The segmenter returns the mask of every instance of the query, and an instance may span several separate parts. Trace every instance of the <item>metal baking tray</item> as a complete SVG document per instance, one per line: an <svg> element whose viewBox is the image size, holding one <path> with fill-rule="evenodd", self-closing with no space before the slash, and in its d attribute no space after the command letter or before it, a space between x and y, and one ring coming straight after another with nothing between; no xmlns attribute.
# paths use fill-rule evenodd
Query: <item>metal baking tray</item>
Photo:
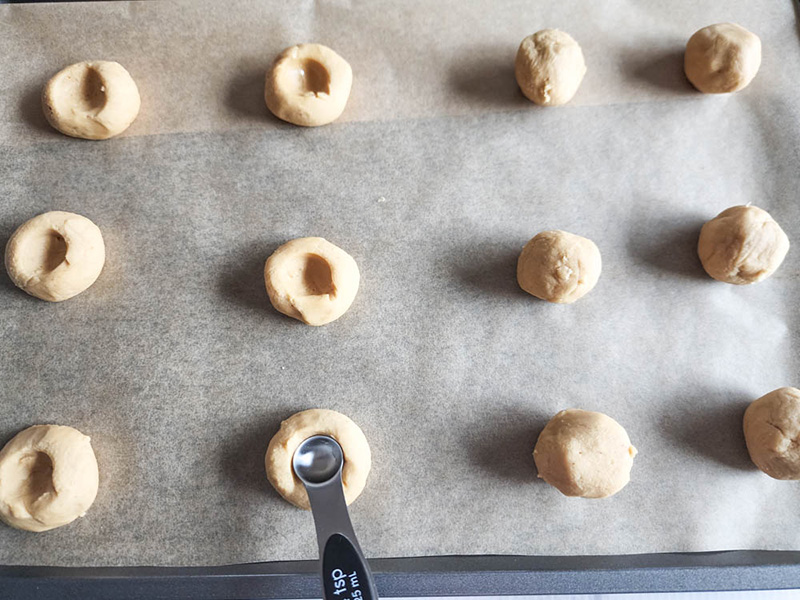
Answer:
<svg viewBox="0 0 800 600"><path fill-rule="evenodd" d="M800 588L800 552L744 551L725 552L562 557L500 556L451 556L379 559L370 561L379 593L384 597L402 597L553 594L582 594L644 592L718 591ZM21 566L0 566L0 598L19 600L45 600L51 598L91 600L104 598L127 599L183 599L202 600L235 599L319 598L321 591L317 561L259 563L214 567L172 567L72 568Z"/></svg>
<svg viewBox="0 0 800 600"><path fill-rule="evenodd" d="M375 559L370 561L379 593L384 597L558 594L577 594L755 590L800 588L800 552L739 550L718 552L591 556L447 556ZM211 567L78 567L0 566L0 599L27 600L45 600L50 598L91 600L105 598L122 600L138 598L211 600L241 598L264 599L291 598L319 598L321 590L317 561L293 561L289 562L268 562ZM73 0L0 0L0 4L13 3Z"/></svg>

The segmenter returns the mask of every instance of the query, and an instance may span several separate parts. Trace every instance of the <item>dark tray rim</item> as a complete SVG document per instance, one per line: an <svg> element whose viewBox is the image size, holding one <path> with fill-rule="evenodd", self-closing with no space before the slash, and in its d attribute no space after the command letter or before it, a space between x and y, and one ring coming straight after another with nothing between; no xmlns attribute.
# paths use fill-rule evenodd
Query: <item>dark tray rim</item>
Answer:
<svg viewBox="0 0 800 600"><path fill-rule="evenodd" d="M370 560L379 592L383 597L566 594L726 591L800 588L800 551L734 551L597 556L448 556L376 559ZM167 599L216 600L240 598L265 599L294 598L318 598L321 591L316 561L287 561L208 567L74 567L0 566L0 597L18 600L45 600L50 598L91 600L105 598L124 600L143 598L150 600Z"/></svg>

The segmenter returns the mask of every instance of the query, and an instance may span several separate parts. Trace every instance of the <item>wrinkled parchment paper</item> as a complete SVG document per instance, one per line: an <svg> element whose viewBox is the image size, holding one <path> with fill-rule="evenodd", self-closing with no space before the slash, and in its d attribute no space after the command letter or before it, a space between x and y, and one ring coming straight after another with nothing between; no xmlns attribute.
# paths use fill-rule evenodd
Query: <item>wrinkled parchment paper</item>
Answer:
<svg viewBox="0 0 800 600"><path fill-rule="evenodd" d="M190 565L314 558L316 549L312 517L281 500L263 476L263 451L282 419L303 408L326 407L345 412L364 429L375 461L366 490L350 511L362 545L372 557L448 554L592 554L749 548L800 549L800 483L774 481L751 466L739 425L746 403L779 386L798 385L798 250L793 248L776 276L751 288L720 284L705 276L694 252L700 224L730 205L753 203L770 211L800 248L800 124L798 19L792 1L412 2L128 2L0 7L0 244L26 219L52 208L82 213L100 225L108 247L106 268L92 289L66 303L50 304L28 297L0 276L0 443L32 423L65 423L91 435L102 471L99 498L84 519L49 533L31 534L0 526L0 564L118 565ZM604 411L625 426L638 450L630 485L608 501L570 500L537 479L530 451L547 418L567 406ZM362 273L361 291L348 314L329 326L312 329L273 311L263 290L262 263L281 242L305 235L322 235L355 256ZM119 139L93 143L64 137L47 127L37 102L41 86L59 68L82 59L114 59L128 68L140 87L144 105L138 121ZM356 77L351 99L340 122L320 129L296 129L269 116L262 99L263 72L281 48L302 41L325 42L350 61ZM553 227L591 237L603 252L604 272L596 290L573 306L549 305L525 294L515 285L515 257L529 237ZM749 88L734 95L710 97L694 92L682 75L682 47L696 29L720 21L738 22L762 37L763 67ZM573 103L563 108L535 108L515 88L512 59L522 37L543 27L563 27L583 45L589 71Z"/></svg>

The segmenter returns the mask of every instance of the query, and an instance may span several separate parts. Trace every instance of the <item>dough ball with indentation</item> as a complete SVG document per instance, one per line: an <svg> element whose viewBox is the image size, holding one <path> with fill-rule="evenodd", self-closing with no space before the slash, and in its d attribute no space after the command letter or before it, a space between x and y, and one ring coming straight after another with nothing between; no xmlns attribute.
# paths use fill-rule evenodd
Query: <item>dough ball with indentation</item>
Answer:
<svg viewBox="0 0 800 600"><path fill-rule="evenodd" d="M756 283L768 277L776 271L784 259L790 247L789 239L775 220L765 211L754 206L735 206L724 211L703 225L698 242L698 254L704 268L711 277L723 282L740 285Z"/></svg>
<svg viewBox="0 0 800 600"><path fill-rule="evenodd" d="M800 480L800 390L793 387L783 387L769 393L751 403L745 412L743 423L744 434L748 451L753 462L761 471L776 479L785 480Z"/></svg>
<svg viewBox="0 0 800 600"><path fill-rule="evenodd" d="M603 498L618 493L630 480L630 473L637 450L632 446L627 433L621 425L605 414L577 409L570 409L559 412L551 419L542 431L534 448L533 455L538 472L538 476L567 496L577 496L587 498Z"/></svg>
<svg viewBox="0 0 800 600"><path fill-rule="evenodd" d="M342 448L344 459L342 476L345 499L348 505L354 501L364 489L371 466L371 451L364 433L350 418L336 411L325 409L311 409L296 413L281 423L280 429L270 441L265 457L265 465L267 476L270 482L283 498L297 507L308 510L310 506L307 494L301 481L295 476L292 465L293 456L299 445L308 438L317 435L327 435L336 440Z"/></svg>
<svg viewBox="0 0 800 600"><path fill-rule="evenodd" d="M53 211L36 216L20 226L11 237L6 246L5 263L7 271L13 283L29 294L41 299L54 302L66 300L82 292L92 285L101 273L105 259L105 247L100 229L89 219L77 214L59 211Z"/></svg>
<svg viewBox="0 0 800 600"><path fill-rule="evenodd" d="M696 89L704 93L713 94L735 92L747 86L757 74L761 61L761 43L759 37L739 25L732 23L722 23L709 26L699 30L688 41L685 52L684 65L686 76Z"/></svg>
<svg viewBox="0 0 800 600"><path fill-rule="evenodd" d="M65 525L84 515L94 501L97 494L99 477L97 461L88 436L71 427L55 425L35 425L17 434L0 452L0 519L15 528L38 532L45 531Z"/></svg>
<svg viewBox="0 0 800 600"><path fill-rule="evenodd" d="M83 139L98 140L110 138L124 132L137 117L140 107L140 96L136 84L126 69L116 62L108 61L85 61L68 66L50 79L44 89L42 100L45 117L54 128L67 135Z"/></svg>
<svg viewBox="0 0 800 600"><path fill-rule="evenodd" d="M310 237L295 239L279 247L266 261L264 274L267 293L273 306L280 312L310 325L321 326L336 320L348 310L354 300L358 290L360 279L359 269L354 259L342 249L322 238Z"/></svg>
<svg viewBox="0 0 800 600"><path fill-rule="evenodd" d="M602 264L599 248L589 239L560 230L540 232L526 244L519 257L517 265L517 280L522 289L532 295L544 300L555 303L573 303L593 289L598 281L602 270Z"/></svg>
<svg viewBox="0 0 800 600"><path fill-rule="evenodd" d="M525 96L536 104L546 106L555 106L564 104L570 101L577 91L586 72L586 67L582 51L578 43L568 34L562 31L553 29L545 29L526 37L521 43L516 56L515 65L515 74L518 85Z"/></svg>
<svg viewBox="0 0 800 600"><path fill-rule="evenodd" d="M267 75L265 89L265 100L268 108L276 117L293 124L303 126L321 126L335 121L342 113L348 100L352 83L352 70L348 62L330 48L319 44L301 44L285 49L276 59Z"/></svg>

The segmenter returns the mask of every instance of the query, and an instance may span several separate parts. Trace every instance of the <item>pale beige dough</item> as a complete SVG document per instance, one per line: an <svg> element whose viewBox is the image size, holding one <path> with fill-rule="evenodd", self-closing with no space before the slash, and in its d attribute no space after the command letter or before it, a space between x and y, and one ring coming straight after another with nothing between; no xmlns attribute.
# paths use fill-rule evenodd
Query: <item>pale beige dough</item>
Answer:
<svg viewBox="0 0 800 600"><path fill-rule="evenodd" d="M559 230L540 232L526 244L519 257L517 265L517 279L521 288L528 293L541 299L556 303L573 303L593 289L598 281L602 270L601 255L596 245L589 239Z"/></svg>
<svg viewBox="0 0 800 600"><path fill-rule="evenodd" d="M295 414L283 421L279 430L269 443L265 458L265 464L268 480L283 498L297 507L307 510L311 509L303 483L295 476L292 466L293 454L303 441L315 435L327 435L336 440L343 450L344 460L342 476L345 499L348 505L357 499L365 487L371 466L371 451L365 436L360 428L348 417L335 411L326 409L310 409Z"/></svg>
<svg viewBox="0 0 800 600"><path fill-rule="evenodd" d="M790 247L789 239L776 221L765 211L754 206L736 206L727 209L702 226L698 244L698 254L704 268L711 277L723 282L740 285L756 283L768 277L776 271L784 259Z"/></svg>
<svg viewBox="0 0 800 600"><path fill-rule="evenodd" d="M582 51L578 43L567 33L554 29L545 29L526 37L521 43L516 56L515 65L515 74L518 85L525 96L538 105L551 106L561 105L570 101L577 91L586 72L586 67Z"/></svg>
<svg viewBox="0 0 800 600"><path fill-rule="evenodd" d="M65 525L84 515L93 503L98 491L99 475L97 462L88 436L71 427L55 425L36 425L19 432L0 452L0 518L10 526L30 531L41 532Z"/></svg>
<svg viewBox="0 0 800 600"><path fill-rule="evenodd" d="M734 92L742 89L750 83L757 73L761 62L761 43L760 38L739 25L732 23L720 23L703 28L696 32L687 43L684 60L684 67L687 78L698 90L704 93L714 94Z"/></svg>
<svg viewBox="0 0 800 600"><path fill-rule="evenodd" d="M352 70L348 62L330 48L320 44L300 44L286 49L277 57L266 77L265 100L268 108L276 117L296 125L305 126L321 126L335 121L342 113L348 100L352 84Z"/></svg>
<svg viewBox="0 0 800 600"><path fill-rule="evenodd" d="M325 325L341 317L350 307L356 296L360 281L359 269L354 259L343 250L323 238L308 237L293 240L279 247L266 261L264 273L266 289L272 304L279 312L313 326Z"/></svg>
<svg viewBox="0 0 800 600"><path fill-rule="evenodd" d="M782 480L800 480L800 390L793 387L783 387L769 393L751 403L745 412L743 426L746 443L752 461L758 468L771 477Z"/></svg>
<svg viewBox="0 0 800 600"><path fill-rule="evenodd" d="M59 131L69 136L94 140L106 139L118 135L127 129L136 118L140 109L140 96L136 84L126 69L116 62L108 61L84 61L67 67L52 77L45 86L42 98L44 114L50 124Z"/></svg>
<svg viewBox="0 0 800 600"><path fill-rule="evenodd" d="M5 266L12 281L27 293L43 300L58 302L71 298L91 286L101 273L105 260L105 247L100 229L86 217L69 212L53 211L39 215L24 223L15 231L6 245Z"/></svg>
<svg viewBox="0 0 800 600"><path fill-rule="evenodd" d="M630 480L630 473L637 450L632 446L627 433L621 425L605 414L577 409L568 409L558 413L548 422L538 439L533 454L539 477L567 496L577 496L587 498L604 498L619 492Z"/></svg>

